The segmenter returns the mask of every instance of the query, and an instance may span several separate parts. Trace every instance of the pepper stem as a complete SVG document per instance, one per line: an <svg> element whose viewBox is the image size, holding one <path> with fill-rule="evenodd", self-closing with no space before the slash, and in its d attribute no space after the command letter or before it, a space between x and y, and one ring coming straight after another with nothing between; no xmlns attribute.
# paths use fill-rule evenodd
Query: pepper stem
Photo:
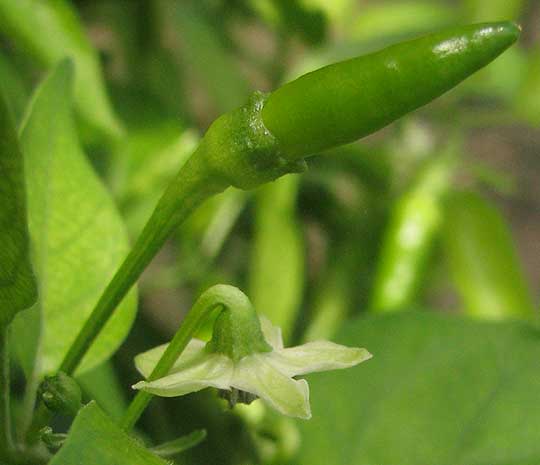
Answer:
<svg viewBox="0 0 540 465"><path fill-rule="evenodd" d="M224 190L228 185L217 182L213 180L196 152L186 163L164 193L152 215L130 253L120 267L111 281L65 357L59 370L69 375L73 374L92 343L111 316L113 311L136 281L165 242L173 230L187 218L194 209L211 196Z"/></svg>
<svg viewBox="0 0 540 465"><path fill-rule="evenodd" d="M256 314L247 296L237 288L229 285L215 285L204 292L197 300L186 316L178 330L147 380L153 381L167 375L194 335L202 326L204 322L216 312L220 312L214 326L214 338L208 344L209 350L224 352L236 357L247 350L258 351L270 350L269 345L265 343ZM126 432L131 430L152 398L152 394L145 391L139 391L129 406L121 422L121 426ZM253 344L249 342L236 349L232 348L231 344L238 340L235 336L244 336L248 334ZM232 335L225 332L231 331ZM258 339L257 343L253 342Z"/></svg>

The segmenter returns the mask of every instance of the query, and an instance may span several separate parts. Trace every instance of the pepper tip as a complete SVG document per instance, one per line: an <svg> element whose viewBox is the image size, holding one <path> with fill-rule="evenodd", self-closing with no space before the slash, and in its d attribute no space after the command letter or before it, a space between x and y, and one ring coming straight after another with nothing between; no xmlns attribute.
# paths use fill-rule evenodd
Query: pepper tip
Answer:
<svg viewBox="0 0 540 465"><path fill-rule="evenodd" d="M500 23L500 32L503 33L512 39L512 43L517 41L521 35L522 29L521 25L514 21L505 21Z"/></svg>

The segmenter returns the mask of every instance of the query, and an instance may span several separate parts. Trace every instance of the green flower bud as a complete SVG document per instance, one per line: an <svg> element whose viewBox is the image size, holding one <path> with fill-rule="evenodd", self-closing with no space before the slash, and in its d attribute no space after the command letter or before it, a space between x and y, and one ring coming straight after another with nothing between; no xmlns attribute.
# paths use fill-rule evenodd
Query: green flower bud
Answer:
<svg viewBox="0 0 540 465"><path fill-rule="evenodd" d="M39 396L50 411L64 415L75 416L81 406L82 395L80 388L74 379L62 372L57 373L59 374L50 377L46 377L40 386L39 391Z"/></svg>
<svg viewBox="0 0 540 465"><path fill-rule="evenodd" d="M40 438L50 452L53 453L60 449L64 443L67 437L67 434L59 433L54 433L51 427L47 426L39 431Z"/></svg>

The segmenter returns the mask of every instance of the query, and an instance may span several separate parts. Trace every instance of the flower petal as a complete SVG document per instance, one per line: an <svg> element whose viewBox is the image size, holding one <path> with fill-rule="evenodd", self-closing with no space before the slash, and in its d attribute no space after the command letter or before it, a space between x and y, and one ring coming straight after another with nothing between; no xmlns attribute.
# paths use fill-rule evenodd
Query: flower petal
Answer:
<svg viewBox="0 0 540 465"><path fill-rule="evenodd" d="M278 326L274 326L270 320L265 315L260 315L259 318L261 326L261 329L266 340L274 350L278 350L283 349L284 345L283 346L282 331Z"/></svg>
<svg viewBox="0 0 540 465"><path fill-rule="evenodd" d="M138 355L134 358L135 365L138 371L147 379L151 373L168 346L168 344L163 344ZM205 342L197 339L192 339L188 344L172 368L169 373L177 372L185 366L190 364L193 360L204 354L203 350L206 344Z"/></svg>
<svg viewBox="0 0 540 465"><path fill-rule="evenodd" d="M315 341L300 346L274 351L268 354L269 363L287 376L295 376L313 372L317 372L351 367L371 358L372 356L366 349L358 348L351 348L328 341Z"/></svg>
<svg viewBox="0 0 540 465"><path fill-rule="evenodd" d="M180 396L203 389L207 387L215 387L219 389L230 389L230 383L233 372L234 365L231 359L221 354L208 354L197 358L196 361L180 371L175 372L157 380L148 382L142 381L134 385L133 388L143 390L159 396L167 397Z"/></svg>
<svg viewBox="0 0 540 465"><path fill-rule="evenodd" d="M255 394L277 411L285 415L306 419L312 418L309 403L309 388L306 380L295 380L283 374L267 362L268 354L256 354L242 358L235 368L231 383L232 387Z"/></svg>

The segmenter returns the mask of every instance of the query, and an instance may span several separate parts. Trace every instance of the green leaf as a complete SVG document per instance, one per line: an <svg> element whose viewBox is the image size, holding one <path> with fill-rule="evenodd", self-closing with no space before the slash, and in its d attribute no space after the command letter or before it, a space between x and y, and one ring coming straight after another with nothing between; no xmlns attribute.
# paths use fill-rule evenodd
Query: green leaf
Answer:
<svg viewBox="0 0 540 465"><path fill-rule="evenodd" d="M26 213L26 200L23 157L20 149L14 124L6 100L0 90L0 238L0 328L9 324L17 312L31 306L37 298L37 286L30 261L29 250L29 238Z"/></svg>
<svg viewBox="0 0 540 465"><path fill-rule="evenodd" d="M11 40L45 66L51 68L65 57L73 58L77 71L75 82L75 103L80 114L89 125L103 134L114 137L121 133L121 126L110 104L107 94L98 55L87 37L83 26L70 2L65 0L19 0L15 2L10 0L0 0L0 29L8 35Z"/></svg>
<svg viewBox="0 0 540 465"><path fill-rule="evenodd" d="M456 192L448 200L444 231L446 252L452 277L468 313L484 318L499 319L511 317L531 317L536 313L531 295L516 252L510 230L497 208L479 195L472 192Z"/></svg>
<svg viewBox="0 0 540 465"><path fill-rule="evenodd" d="M29 226L33 249L33 258L39 282L40 294L38 305L16 322L15 338L26 373L31 369L34 352L39 348L38 370L40 375L56 371L68 349L89 315L95 303L128 250L128 242L123 225L109 194L92 169L79 145L71 114L72 67L68 61L62 61L48 76L35 93L22 129L21 139L27 170ZM99 364L112 354L126 335L134 318L136 306L136 294L132 293L119 307L85 358L79 373Z"/></svg>
<svg viewBox="0 0 540 465"><path fill-rule="evenodd" d="M537 438L540 425L540 404L537 399L540 388L540 331L522 322L504 323L483 322L428 313L403 313L394 315L356 320L347 325L337 340L345 345L366 347L373 355L373 359L358 367L337 372L317 374L309 378L313 418L308 422L300 422L303 439L299 465L413 465L426 464L449 465L530 465L540 463L540 443Z"/></svg>
<svg viewBox="0 0 540 465"><path fill-rule="evenodd" d="M10 58L3 53L0 53L0 81L4 90L4 94L8 107L13 113L16 124L22 116L28 100L28 93L26 87L26 82L24 82L19 74L18 70Z"/></svg>
<svg viewBox="0 0 540 465"><path fill-rule="evenodd" d="M84 373L76 379L86 396L96 401L106 414L114 420L120 420L126 409L127 405L123 389L123 384L121 383L112 363L108 361L93 369Z"/></svg>
<svg viewBox="0 0 540 465"><path fill-rule="evenodd" d="M220 41L219 34L205 16L202 9L187 2L170 2L164 13L171 21L171 31L178 31L180 42L185 45L182 50L185 69L190 69L217 109L219 113L230 111L243 103L249 94L249 85L237 66L234 62L234 58L225 45Z"/></svg>
<svg viewBox="0 0 540 465"><path fill-rule="evenodd" d="M323 43L327 37L328 21L323 11L315 5L306 5L304 1L298 0L273 0L272 3L279 16L281 28L285 28L290 35L294 34L311 46L319 45Z"/></svg>
<svg viewBox="0 0 540 465"><path fill-rule="evenodd" d="M91 402L81 410L72 425L66 442L49 464L52 465L167 465L164 461L146 449L139 443L122 431L105 415L95 403Z"/></svg>

